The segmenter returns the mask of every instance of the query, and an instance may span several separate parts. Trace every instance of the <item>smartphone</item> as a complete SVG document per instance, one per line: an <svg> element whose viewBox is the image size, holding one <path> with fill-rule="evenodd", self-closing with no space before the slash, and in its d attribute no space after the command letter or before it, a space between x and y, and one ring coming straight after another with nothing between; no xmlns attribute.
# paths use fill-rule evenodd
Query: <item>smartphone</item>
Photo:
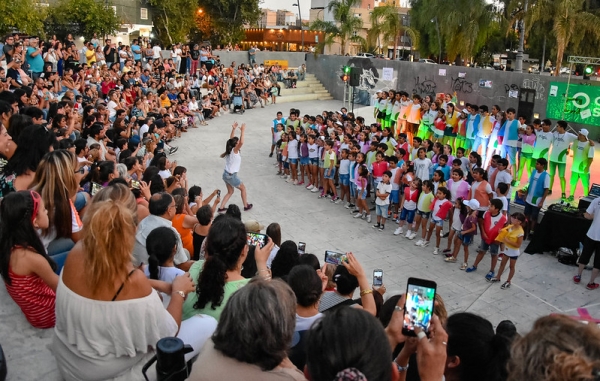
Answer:
<svg viewBox="0 0 600 381"><path fill-rule="evenodd" d="M103 188L102 187L100 184L93 182L92 181L91 192L91 196L93 196L99 191Z"/></svg>
<svg viewBox="0 0 600 381"><path fill-rule="evenodd" d="M373 272L373 286L378 287L382 286L383 284L383 270L381 269L375 269Z"/></svg>
<svg viewBox="0 0 600 381"><path fill-rule="evenodd" d="M325 252L325 262L331 264L336 265L340 265L344 262L348 263L347 259L347 255L344 253L336 252L328 250L326 251Z"/></svg>
<svg viewBox="0 0 600 381"><path fill-rule="evenodd" d="M217 190L217 196L219 199L221 195L221 191L219 190Z"/></svg>
<svg viewBox="0 0 600 381"><path fill-rule="evenodd" d="M301 254L305 254L306 247L306 243L302 242L299 242L298 245L298 253Z"/></svg>
<svg viewBox="0 0 600 381"><path fill-rule="evenodd" d="M131 180L130 185L131 188L134 189L140 189L140 182L136 180Z"/></svg>
<svg viewBox="0 0 600 381"><path fill-rule="evenodd" d="M250 246L258 246L262 248L267 244L268 240L267 236L264 234L263 234L251 232L247 233L247 244Z"/></svg>
<svg viewBox="0 0 600 381"><path fill-rule="evenodd" d="M404 309L404 319L402 333L406 336L416 336L415 327L419 327L428 334L434 309L434 303L437 286L434 281L415 278L409 278L407 284L406 301Z"/></svg>

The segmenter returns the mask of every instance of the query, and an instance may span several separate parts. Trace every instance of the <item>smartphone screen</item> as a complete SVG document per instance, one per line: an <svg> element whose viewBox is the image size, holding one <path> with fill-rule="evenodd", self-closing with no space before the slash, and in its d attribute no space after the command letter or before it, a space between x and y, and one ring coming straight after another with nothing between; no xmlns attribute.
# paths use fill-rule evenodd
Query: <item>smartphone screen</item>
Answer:
<svg viewBox="0 0 600 381"><path fill-rule="evenodd" d="M341 253L327 250L326 252L325 250L325 262L331 264L336 265L340 265L344 262L348 263L347 262L347 256L345 253Z"/></svg>
<svg viewBox="0 0 600 381"><path fill-rule="evenodd" d="M379 269L375 269L373 272L373 286L379 287L383 285L383 270Z"/></svg>
<svg viewBox="0 0 600 381"><path fill-rule="evenodd" d="M434 303L437 285L432 281L415 278L409 278L407 288L403 327L403 335L416 336L415 327L419 327L428 333L434 308Z"/></svg>
<svg viewBox="0 0 600 381"><path fill-rule="evenodd" d="M103 188L102 187L100 184L93 182L92 181L91 192L91 196L93 196L99 191Z"/></svg>
<svg viewBox="0 0 600 381"><path fill-rule="evenodd" d="M305 254L306 247L306 243L302 242L299 242L298 245L298 253L301 254Z"/></svg>
<svg viewBox="0 0 600 381"><path fill-rule="evenodd" d="M140 182L135 180L131 180L131 183L130 184L131 188L136 189L140 189Z"/></svg>
<svg viewBox="0 0 600 381"><path fill-rule="evenodd" d="M249 232L248 234L247 232L247 244L250 246L259 246L260 248L264 247L267 243L268 240L266 235L258 233Z"/></svg>

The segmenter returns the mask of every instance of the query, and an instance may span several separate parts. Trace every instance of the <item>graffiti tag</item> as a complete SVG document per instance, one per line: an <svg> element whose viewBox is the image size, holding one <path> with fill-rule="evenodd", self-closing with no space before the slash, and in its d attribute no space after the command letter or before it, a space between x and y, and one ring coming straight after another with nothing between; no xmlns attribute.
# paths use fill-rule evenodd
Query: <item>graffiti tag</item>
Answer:
<svg viewBox="0 0 600 381"><path fill-rule="evenodd" d="M414 87L412 90L413 94L426 95L435 95L437 86L433 80L425 78L421 82L419 77L414 77Z"/></svg>
<svg viewBox="0 0 600 381"><path fill-rule="evenodd" d="M511 91L519 91L519 86L515 84L504 84L505 92L506 93L508 94Z"/></svg>
<svg viewBox="0 0 600 381"><path fill-rule="evenodd" d="M465 93L471 93L473 92L472 83L467 81L465 78L456 78L452 77L452 91L460 92Z"/></svg>
<svg viewBox="0 0 600 381"><path fill-rule="evenodd" d="M544 98L544 91L545 89L539 78L535 78L533 79L525 79L524 78L522 87L528 89L532 89L536 91L535 99L539 100L543 100Z"/></svg>

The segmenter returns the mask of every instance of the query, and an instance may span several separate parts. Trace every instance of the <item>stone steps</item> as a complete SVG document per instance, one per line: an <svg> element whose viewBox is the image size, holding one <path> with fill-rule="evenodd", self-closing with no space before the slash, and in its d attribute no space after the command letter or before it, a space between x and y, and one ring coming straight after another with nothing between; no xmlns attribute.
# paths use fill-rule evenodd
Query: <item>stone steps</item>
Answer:
<svg viewBox="0 0 600 381"><path fill-rule="evenodd" d="M305 101L314 100L331 100L333 98L325 87L316 78L313 74L309 74L307 73L304 81L297 81L296 88L286 90L284 82L279 82L281 89L280 95L277 99L277 103L284 103Z"/></svg>

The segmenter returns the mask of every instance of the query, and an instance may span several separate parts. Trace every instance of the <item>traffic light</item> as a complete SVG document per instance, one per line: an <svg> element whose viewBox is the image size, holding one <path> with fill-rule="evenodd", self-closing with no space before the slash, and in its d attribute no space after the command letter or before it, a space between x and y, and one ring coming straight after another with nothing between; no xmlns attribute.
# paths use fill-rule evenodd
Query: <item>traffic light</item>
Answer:
<svg viewBox="0 0 600 381"><path fill-rule="evenodd" d="M585 79L589 80L591 78L589 77L593 72L594 71L592 66L587 66L584 68L583 75L583 79Z"/></svg>
<svg viewBox="0 0 600 381"><path fill-rule="evenodd" d="M343 82L348 82L350 78L350 74L351 68L350 66L344 66L342 69L343 73L340 77Z"/></svg>

